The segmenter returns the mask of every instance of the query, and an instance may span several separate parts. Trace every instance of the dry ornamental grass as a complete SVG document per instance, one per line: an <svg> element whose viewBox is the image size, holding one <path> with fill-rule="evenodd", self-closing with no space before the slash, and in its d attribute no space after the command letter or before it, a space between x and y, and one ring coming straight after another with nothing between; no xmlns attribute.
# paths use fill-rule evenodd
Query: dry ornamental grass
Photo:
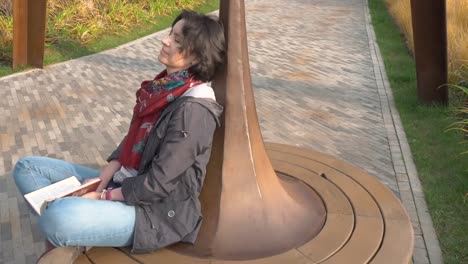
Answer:
<svg viewBox="0 0 468 264"><path fill-rule="evenodd" d="M468 0L446 0L447 22L448 53L449 71L449 80L454 83L463 79L468 81L468 76L464 72L460 70L464 64L468 64ZM411 21L411 9L410 0L385 0L389 10L395 20L395 21L407 39L407 46L413 51L414 46L413 41Z"/></svg>
<svg viewBox="0 0 468 264"><path fill-rule="evenodd" d="M0 14L7 16L12 16L13 12L13 4L12 0L0 0Z"/></svg>
<svg viewBox="0 0 468 264"><path fill-rule="evenodd" d="M11 47L12 43L13 35L12 31L13 25L12 17L13 13L13 5L12 0L0 0L0 60L8 61L10 60L7 51L7 47Z"/></svg>

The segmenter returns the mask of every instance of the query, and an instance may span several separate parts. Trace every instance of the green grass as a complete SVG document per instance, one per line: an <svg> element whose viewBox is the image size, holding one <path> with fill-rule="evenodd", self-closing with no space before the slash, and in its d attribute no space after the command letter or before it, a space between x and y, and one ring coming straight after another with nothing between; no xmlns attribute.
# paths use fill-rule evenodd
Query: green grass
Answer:
<svg viewBox="0 0 468 264"><path fill-rule="evenodd" d="M468 263L468 200L465 196L468 192L468 155L460 155L468 147L459 143L463 140L461 133L453 131L445 132L449 126L455 121L450 107L422 105L417 99L415 64L404 43L405 41L387 11L383 0L369 0L369 6L378 44L381 50L383 58L398 110L408 139L423 188L428 207L442 248L445 263L455 264Z"/></svg>
<svg viewBox="0 0 468 264"><path fill-rule="evenodd" d="M119 33L111 32L107 32L95 40L89 42L83 43L75 39L60 39L60 41L55 41L46 45L44 60L44 64L48 65L84 56L115 47L169 27L174 19L180 12L180 9L167 15L157 17L157 24L148 23L142 20L141 24L134 25L131 30L127 32L125 31ZM206 0L203 4L196 6L194 10L204 13L208 13L218 9L219 7L219 0ZM10 65L0 63L0 77L8 75L13 73L22 71L30 67L24 67L16 69L12 69Z"/></svg>

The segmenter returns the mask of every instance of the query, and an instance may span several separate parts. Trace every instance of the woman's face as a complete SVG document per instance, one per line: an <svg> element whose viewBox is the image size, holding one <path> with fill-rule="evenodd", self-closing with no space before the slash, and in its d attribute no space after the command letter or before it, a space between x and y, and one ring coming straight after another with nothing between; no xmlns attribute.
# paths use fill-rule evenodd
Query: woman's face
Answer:
<svg viewBox="0 0 468 264"><path fill-rule="evenodd" d="M171 31L169 35L162 40L163 45L160 51L158 58L159 61L166 66L167 72L170 73L176 72L190 67L192 63L195 63L192 57L186 54L181 53L180 50L181 44L183 39L182 30L185 21L182 19L175 24Z"/></svg>

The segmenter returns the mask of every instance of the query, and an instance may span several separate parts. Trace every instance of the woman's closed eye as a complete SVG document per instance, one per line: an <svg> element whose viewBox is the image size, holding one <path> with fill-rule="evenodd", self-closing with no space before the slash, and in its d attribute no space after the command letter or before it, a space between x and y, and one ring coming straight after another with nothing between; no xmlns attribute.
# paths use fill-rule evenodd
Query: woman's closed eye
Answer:
<svg viewBox="0 0 468 264"><path fill-rule="evenodd" d="M181 44L183 39L182 37L176 34L174 36L174 42L178 44Z"/></svg>

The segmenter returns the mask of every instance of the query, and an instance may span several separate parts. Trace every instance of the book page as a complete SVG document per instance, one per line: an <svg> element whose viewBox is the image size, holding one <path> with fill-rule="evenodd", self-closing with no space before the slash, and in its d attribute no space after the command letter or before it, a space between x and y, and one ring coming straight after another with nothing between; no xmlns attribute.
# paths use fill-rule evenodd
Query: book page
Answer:
<svg viewBox="0 0 468 264"><path fill-rule="evenodd" d="M40 215L40 209L44 201L50 199L54 199L58 197L62 194L74 189L81 185L77 178L74 176L68 178L50 185L40 189L27 194L23 197L30 203L34 210Z"/></svg>

